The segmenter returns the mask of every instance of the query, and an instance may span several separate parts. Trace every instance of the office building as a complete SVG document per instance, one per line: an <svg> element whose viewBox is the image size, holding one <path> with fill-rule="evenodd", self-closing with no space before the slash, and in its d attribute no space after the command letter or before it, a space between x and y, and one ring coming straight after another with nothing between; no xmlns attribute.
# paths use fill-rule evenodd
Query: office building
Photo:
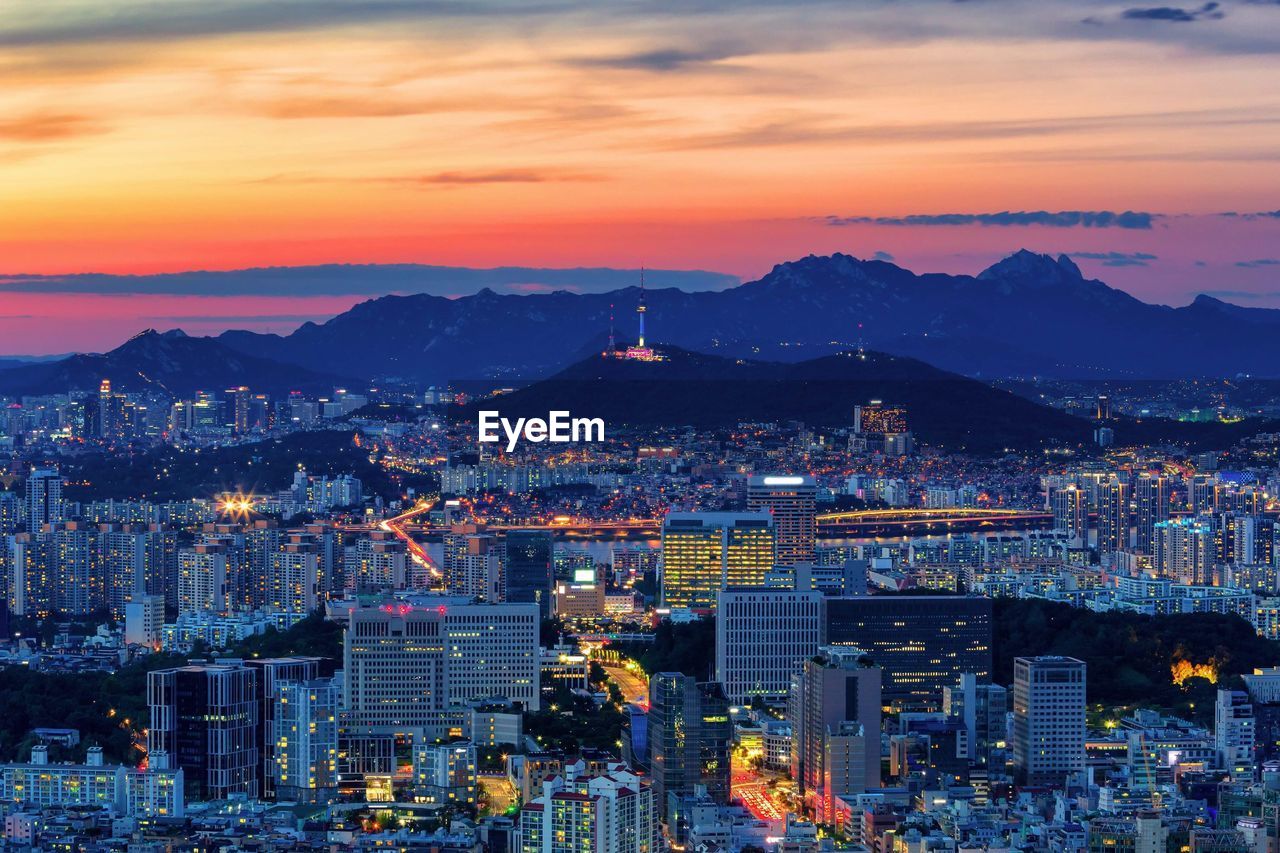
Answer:
<svg viewBox="0 0 1280 853"><path fill-rule="evenodd" d="M722 684L730 701L736 704L749 704L758 700L775 704L784 701L789 694L792 675L804 660L814 654L821 645L824 626L823 596L819 591L772 590L724 590L718 594L716 629L716 680Z"/></svg>
<svg viewBox="0 0 1280 853"><path fill-rule="evenodd" d="M728 713L729 701L718 683L699 683L695 678L678 673L656 673L649 682L650 708L648 718L649 762L656 800L667 824L673 822L680 800L693 794L698 786L704 786L708 795L716 802L726 803L730 790L730 748L732 729Z"/></svg>
<svg viewBox="0 0 1280 853"><path fill-rule="evenodd" d="M164 597L160 595L143 595L135 598L125 606L125 644L135 644L158 648L160 644L165 613Z"/></svg>
<svg viewBox="0 0 1280 853"><path fill-rule="evenodd" d="M1051 656L1047 657L1019 657L1014 659L1013 730L1014 763L1027 785L1062 786L1069 775L1083 771L1085 766L1086 700L1086 664L1070 657Z"/></svg>
<svg viewBox="0 0 1280 853"><path fill-rule="evenodd" d="M983 683L974 673L962 673L957 685L944 688L943 712L948 716L961 719L967 733L965 756L977 766L989 766L993 761L993 753L999 744L1005 740L1008 708L1008 693L1004 686Z"/></svg>
<svg viewBox="0 0 1280 853"><path fill-rule="evenodd" d="M550 531L532 530L515 530L507 533L504 540L505 562L506 600L515 603L536 602L543 617L548 616L553 578L553 540Z"/></svg>
<svg viewBox="0 0 1280 853"><path fill-rule="evenodd" d="M401 733L420 730L431 739L462 734L471 703L502 697L535 712L540 707L539 674L539 617L536 604L472 604L460 599L440 597L439 603L395 603L352 610L344 641L344 709L355 723L381 733Z"/></svg>
<svg viewBox="0 0 1280 853"><path fill-rule="evenodd" d="M175 767L183 771L187 791L192 799L224 799L238 793L254 799L260 795L260 779L257 680L254 670L238 664L221 665L193 665L148 673L148 702L150 709L150 726L147 732L148 753L166 752Z"/></svg>
<svg viewBox="0 0 1280 853"><path fill-rule="evenodd" d="M768 512L773 519L775 539L775 565L791 567L801 563L810 564L814 562L816 527L816 482L811 476L766 475L749 477L747 488L747 510Z"/></svg>
<svg viewBox="0 0 1280 853"><path fill-rule="evenodd" d="M671 512L665 518L662 530L662 558L661 581L662 603L667 608L714 609L720 589L762 587L774 561L775 535L773 520L769 513Z"/></svg>
<svg viewBox="0 0 1280 853"><path fill-rule="evenodd" d="M1215 707L1215 741L1220 769L1225 770L1236 781L1252 781L1254 775L1256 743L1256 723L1249 695L1246 691L1219 688L1217 692Z"/></svg>
<svg viewBox="0 0 1280 853"><path fill-rule="evenodd" d="M883 694L886 702L904 708L940 708L944 687L957 684L962 673L973 673L982 682L991 680L993 631L992 601L986 597L945 595L875 595L859 597L828 598L825 602L826 614L825 644L832 646L849 645L865 650L883 671Z"/></svg>
<svg viewBox="0 0 1280 853"><path fill-rule="evenodd" d="M787 716L792 728L792 773L806 808L818 823L834 823L837 805L836 800L880 787L881 670L864 651L855 647L824 646L818 654L805 661L794 677Z"/></svg>

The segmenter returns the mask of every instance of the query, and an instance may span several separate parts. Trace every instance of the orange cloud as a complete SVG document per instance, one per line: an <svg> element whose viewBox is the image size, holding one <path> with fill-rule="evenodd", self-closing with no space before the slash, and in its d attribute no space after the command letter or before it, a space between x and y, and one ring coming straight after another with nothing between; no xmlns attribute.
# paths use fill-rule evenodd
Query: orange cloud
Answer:
<svg viewBox="0 0 1280 853"><path fill-rule="evenodd" d="M26 115L0 121L0 139L21 142L44 142L94 134L102 132L102 128L97 121L85 115L54 113L32 113Z"/></svg>

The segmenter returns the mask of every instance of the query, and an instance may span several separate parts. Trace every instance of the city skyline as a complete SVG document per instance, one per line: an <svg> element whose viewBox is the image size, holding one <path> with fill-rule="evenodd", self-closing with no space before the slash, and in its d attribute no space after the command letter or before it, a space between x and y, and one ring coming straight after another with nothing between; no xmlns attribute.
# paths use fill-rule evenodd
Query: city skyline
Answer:
<svg viewBox="0 0 1280 853"><path fill-rule="evenodd" d="M859 0L114 0L44 0L0 9L0 849L146 853L182 849L474 853L1280 853L1280 147L1280 0Z"/></svg>

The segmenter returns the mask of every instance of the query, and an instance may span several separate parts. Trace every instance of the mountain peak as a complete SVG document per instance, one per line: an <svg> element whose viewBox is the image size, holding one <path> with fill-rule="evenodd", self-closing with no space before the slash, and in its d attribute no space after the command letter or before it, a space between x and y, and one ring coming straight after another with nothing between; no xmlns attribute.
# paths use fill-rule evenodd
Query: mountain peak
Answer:
<svg viewBox="0 0 1280 853"><path fill-rule="evenodd" d="M1059 255L1056 259L1047 254L1035 253L1025 249L1021 249L984 270L976 277L981 280L1009 280L1041 286L1050 286L1066 284L1082 281L1084 277L1077 265L1065 254Z"/></svg>

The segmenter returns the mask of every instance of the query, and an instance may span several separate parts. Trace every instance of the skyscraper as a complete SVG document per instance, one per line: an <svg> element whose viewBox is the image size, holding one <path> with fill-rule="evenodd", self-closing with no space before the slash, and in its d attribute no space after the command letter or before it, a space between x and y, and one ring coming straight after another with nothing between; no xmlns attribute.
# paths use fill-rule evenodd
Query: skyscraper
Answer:
<svg viewBox="0 0 1280 853"><path fill-rule="evenodd" d="M63 521L66 517L66 510L63 498L63 487L64 481L57 469L33 469L25 481L25 509L26 527L29 532L39 532L44 525Z"/></svg>
<svg viewBox="0 0 1280 853"><path fill-rule="evenodd" d="M714 609L719 590L728 588L764 586L765 574L772 568L775 548L774 520L767 512L747 513L672 513L667 514L662 531L662 603L669 608Z"/></svg>
<svg viewBox="0 0 1280 853"><path fill-rule="evenodd" d="M1100 559L1109 565L1115 552L1127 549L1129 545L1130 514L1128 485L1117 478L1113 477L1099 487L1098 498L1097 550Z"/></svg>
<svg viewBox="0 0 1280 853"><path fill-rule="evenodd" d="M814 654L822 644L824 629L823 595L819 592L784 589L728 590L719 592L716 625L716 680L722 684L731 702L747 704L757 699L772 703L783 701L789 693L792 675L804 660Z"/></svg>
<svg viewBox="0 0 1280 853"><path fill-rule="evenodd" d="M768 511L773 518L775 538L775 565L786 566L813 562L816 531L816 482L810 476L791 476L767 475L749 477L747 492L747 508L752 511Z"/></svg>
<svg viewBox="0 0 1280 853"><path fill-rule="evenodd" d="M149 753L167 752L174 766L184 770L187 790L193 799L224 799L233 794L242 794L250 798L259 796L258 702L256 695L256 672L242 665L193 665L173 669L148 672L148 703L150 707L150 726L147 733Z"/></svg>
<svg viewBox="0 0 1280 853"><path fill-rule="evenodd" d="M272 759L272 777L277 799L301 802L325 802L336 799L338 790L338 711L340 704L340 691L332 679L314 679L303 681L287 681L277 686L273 702L273 717L270 737L275 750Z"/></svg>
<svg viewBox="0 0 1280 853"><path fill-rule="evenodd" d="M317 545L309 534L291 532L287 540L268 556L268 607L278 612L306 614L317 608L320 602L319 555Z"/></svg>
<svg viewBox="0 0 1280 853"><path fill-rule="evenodd" d="M696 786L703 785L714 800L723 803L727 801L729 790L731 726L728 714L728 700L718 683L698 683L695 678L678 673L655 673L649 684L650 711L648 717L650 764L657 804L667 823L672 823L680 798L693 794Z"/></svg>
<svg viewBox="0 0 1280 853"><path fill-rule="evenodd" d="M1141 472L1135 480L1136 526L1135 546L1140 553L1149 554L1154 553L1155 543L1155 524L1169 518L1169 486L1167 478L1162 475L1150 472Z"/></svg>
<svg viewBox="0 0 1280 853"><path fill-rule="evenodd" d="M1215 739L1220 768L1228 772L1234 781L1252 781L1255 768L1256 729L1253 707L1246 691L1219 688L1217 692L1215 707Z"/></svg>
<svg viewBox="0 0 1280 853"><path fill-rule="evenodd" d="M1213 583L1215 556L1214 533L1210 526L1197 519L1179 518L1155 523L1155 553L1153 562L1158 576L1171 579L1181 584L1206 585Z"/></svg>
<svg viewBox="0 0 1280 853"><path fill-rule="evenodd" d="M826 625L824 641L828 646L851 645L866 651L882 670L884 702L906 707L940 708L943 688L957 683L962 673L973 673L983 682L991 678L993 634L992 601L986 597L943 595L879 595L825 599Z"/></svg>
<svg viewBox="0 0 1280 853"><path fill-rule="evenodd" d="M1015 764L1028 785L1063 785L1068 774L1082 771L1085 766L1086 702L1086 664L1070 657L1048 656L1044 657L1019 657L1014 659L1013 732L1013 747Z"/></svg>
<svg viewBox="0 0 1280 853"><path fill-rule="evenodd" d="M276 797L276 765L277 733L275 729L275 720L278 706L277 699L281 686L287 683L312 681L320 677L322 658L304 656L281 658L255 658L245 661L245 666L253 670L255 677L255 698L259 707L255 739L258 745L261 765L260 772L260 797L270 799Z"/></svg>
<svg viewBox="0 0 1280 853"><path fill-rule="evenodd" d="M505 539L505 564L506 600L514 603L537 602L541 613L545 618L549 611L551 589L553 582L553 540L550 531L530 530L516 530L507 533Z"/></svg>
<svg viewBox="0 0 1280 853"><path fill-rule="evenodd" d="M818 654L806 660L794 678L788 712L792 728L792 773L805 806L819 823L834 823L836 798L863 793L880 787L881 672L864 650L850 646L824 646Z"/></svg>
<svg viewBox="0 0 1280 853"><path fill-rule="evenodd" d="M238 435L242 435L249 432L251 419L251 406L252 396L248 387L241 386L227 389L225 393L230 403L230 413L232 417L231 425L234 433Z"/></svg>
<svg viewBox="0 0 1280 853"><path fill-rule="evenodd" d="M1087 502L1084 494L1075 484L1057 489L1053 494L1054 528L1067 534L1072 543L1076 545L1086 545L1088 540L1088 523Z"/></svg>
<svg viewBox="0 0 1280 853"><path fill-rule="evenodd" d="M1008 709L1008 697L1006 688L1000 685L982 684L974 673L964 673L956 686L944 688L943 713L962 719L968 734L966 757L979 766L986 766L990 763L995 745L1005 739L1006 718Z"/></svg>
<svg viewBox="0 0 1280 853"><path fill-rule="evenodd" d="M344 640L344 707L353 723L380 733L400 733L419 729L429 738L444 737L461 728L469 703L500 697L523 705L525 709L535 711L540 707L539 672L539 615L535 604L472 604L463 599L441 597L422 604L391 603L352 611Z"/></svg>

